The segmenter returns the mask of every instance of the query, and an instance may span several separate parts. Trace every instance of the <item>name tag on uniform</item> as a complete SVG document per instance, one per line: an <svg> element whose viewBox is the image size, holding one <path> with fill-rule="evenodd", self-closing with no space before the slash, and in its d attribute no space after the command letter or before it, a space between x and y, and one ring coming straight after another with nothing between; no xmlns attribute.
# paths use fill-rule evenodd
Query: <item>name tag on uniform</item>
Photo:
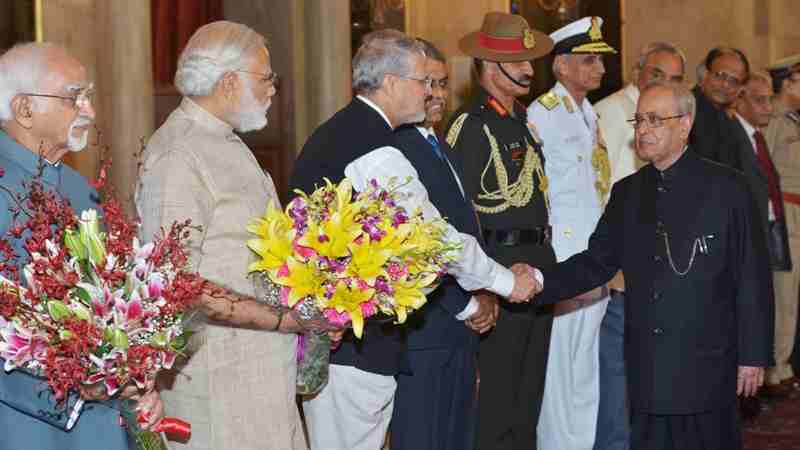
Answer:
<svg viewBox="0 0 800 450"><path fill-rule="evenodd" d="M583 136L579 135L572 135L574 136L570 136L565 139L565 142L569 144L577 142L581 140Z"/></svg>
<svg viewBox="0 0 800 450"><path fill-rule="evenodd" d="M525 155L525 148L522 144L518 142L514 142L509 145L509 149L511 156L512 161L516 163L520 162L524 159Z"/></svg>

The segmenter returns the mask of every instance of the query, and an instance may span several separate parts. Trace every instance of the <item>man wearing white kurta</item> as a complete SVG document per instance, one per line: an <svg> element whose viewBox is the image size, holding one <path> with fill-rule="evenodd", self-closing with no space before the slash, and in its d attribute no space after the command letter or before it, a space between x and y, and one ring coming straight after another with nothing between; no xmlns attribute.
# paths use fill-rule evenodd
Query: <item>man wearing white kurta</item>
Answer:
<svg viewBox="0 0 800 450"><path fill-rule="evenodd" d="M266 175L249 149L235 133L260 129L267 125L266 114L275 91L275 77L263 37L246 26L229 22L215 22L200 28L190 40L179 61L175 85L185 97L151 139L145 149L136 202L141 218L143 236L151 236L163 227L168 229L173 221L190 219L203 228L192 232L189 257L201 276L227 289L229 315L225 316L227 324L207 323L192 338L190 358L184 367L179 367L172 383L164 383L161 391L168 413L192 422L192 437L185 445L174 443L174 448L197 450L303 450L307 448L295 398L296 352L297 329L290 314L275 319L270 310L265 313L271 321L267 326L258 318L268 307L256 303L253 283L247 276L247 267L255 258L245 244L250 237L245 228L250 220L263 214L268 202L278 200L272 180ZM231 324L280 331L288 334L228 326Z"/></svg>
<svg viewBox="0 0 800 450"><path fill-rule="evenodd" d="M631 82L623 88L595 104L594 108L598 115L598 125L606 143L611 170L611 185L635 172L645 163L636 156L634 146L634 128L628 121L634 116L641 89L650 83L663 81L682 82L685 74L685 57L680 49L668 42L655 42L644 47L633 70ZM599 343L599 370L600 398L594 450L628 450L630 443L630 420L625 371L624 346L624 317L625 283L621 271L609 284L611 298L601 325Z"/></svg>
<svg viewBox="0 0 800 450"><path fill-rule="evenodd" d="M589 238L602 212L610 187L610 169L605 145L598 131L597 116L586 97L587 93L599 87L604 73L602 53L616 52L604 42L600 30L602 18L587 17L567 25L549 35L555 41L553 70L558 81L554 87L531 104L527 116L536 125L543 143L545 167L549 182L550 220L553 231L553 245L558 262L587 249ZM541 450L591 450L594 442L599 399L598 352L599 329L608 301L608 292L605 286L561 303L556 308L551 337L544 397L537 432L537 448Z"/></svg>

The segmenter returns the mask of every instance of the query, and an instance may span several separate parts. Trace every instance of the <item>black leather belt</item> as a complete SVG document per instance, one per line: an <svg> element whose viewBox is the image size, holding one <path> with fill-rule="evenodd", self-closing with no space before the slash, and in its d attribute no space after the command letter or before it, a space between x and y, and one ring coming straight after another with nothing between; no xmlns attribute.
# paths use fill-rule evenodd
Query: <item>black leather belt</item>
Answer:
<svg viewBox="0 0 800 450"><path fill-rule="evenodd" d="M483 230L483 237L487 243L511 247L521 245L542 245L551 243L551 226L523 230L519 229L505 230Z"/></svg>

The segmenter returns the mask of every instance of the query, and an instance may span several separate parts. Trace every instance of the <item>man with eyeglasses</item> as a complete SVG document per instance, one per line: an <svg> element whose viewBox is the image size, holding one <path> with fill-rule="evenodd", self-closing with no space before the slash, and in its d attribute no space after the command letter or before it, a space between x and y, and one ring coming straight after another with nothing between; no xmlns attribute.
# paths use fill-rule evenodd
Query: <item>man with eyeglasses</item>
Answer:
<svg viewBox="0 0 800 450"><path fill-rule="evenodd" d="M473 446L475 420L476 358L480 333L488 332L497 320L497 298L488 292L470 293L463 290L451 279L446 279L439 288L427 296L427 303L421 311L410 316L405 327L409 371L398 374L395 407L391 425L391 449L396 450L464 450ZM431 43L420 38L426 54L426 69L434 84L425 103L425 123L402 127L395 132L394 144L406 157L418 173L421 183L425 185L431 202L456 229L478 238L480 229L474 209L465 196L461 179L461 162L445 141L437 136L436 128L444 117L448 95L447 58Z"/></svg>
<svg viewBox="0 0 800 450"><path fill-rule="evenodd" d="M670 42L655 42L645 46L641 51L637 62L632 71L632 83L594 105L598 118L598 125L606 142L610 164L612 185L635 172L646 163L636 156L634 141L634 127L627 121L635 115L636 106L641 90L651 83L658 82L683 83L686 70L686 58L681 50ZM597 419L597 430L594 446L594 450L627 450L630 446L630 417L627 402L628 397L625 379L624 342L624 299L625 286L623 273L618 273L609 284L611 298L601 324L599 343L599 356L600 396Z"/></svg>
<svg viewBox="0 0 800 450"><path fill-rule="evenodd" d="M199 228L193 230L190 239L190 260L201 276L222 288L200 298L209 320L202 319L190 342L188 361L162 377L161 391L170 413L192 422L192 436L187 443L171 443L174 449L306 450L307 446L296 402L296 356L297 334L319 327L301 320L294 312L283 314L256 300L257 290L247 268L256 257L244 244L250 237L244 225L263 213L269 202L280 208L273 182L235 131L244 132L264 129L277 82L264 36L238 22L218 21L199 28L188 42L178 61L175 84L183 99L149 141L143 155L136 200L145 239L178 221L189 219Z"/></svg>
<svg viewBox="0 0 800 450"><path fill-rule="evenodd" d="M775 62L768 67L775 95L773 99L774 115L764 133L767 145L780 178L783 198L783 208L789 240L789 248L793 262L791 272L775 272L776 319L775 328L775 366L767 369L766 387L779 395L793 394L800 390L800 382L797 371L798 363L794 368L790 362L793 347L796 356L800 350L797 330L798 322L798 287L800 283L800 195L800 111L800 55L794 55Z"/></svg>
<svg viewBox="0 0 800 450"><path fill-rule="evenodd" d="M597 115L587 97L590 92L600 87L605 70L602 56L617 52L602 39L602 18L586 17L566 25L550 34L555 43L553 70L557 83L528 107L528 117L537 127L542 140L546 171L549 180L550 220L553 232L553 246L557 260L562 260L586 248L589 236L605 205L611 184L611 169L605 142L597 123ZM599 373L598 348L600 327L609 299L608 287L603 286L556 305L547 366L547 377L538 429L538 450L554 450L568 448L578 450L591 450L595 439L599 400Z"/></svg>
<svg viewBox="0 0 800 450"><path fill-rule="evenodd" d="M53 44L19 44L0 56L0 166L4 172L0 185L14 193L25 193L25 184L37 175L45 188L56 192L69 202L77 213L90 208L99 209L97 193L83 176L61 162L67 153L83 151L96 115L91 100L91 87L85 67L61 47ZM126 431L119 424L119 404L117 400L109 400L104 390L82 390L80 397L87 401L82 410L77 402L80 396L71 393L61 405L54 400L44 379L18 368L10 372L0 371L0 429L4 430L0 445L0 449L128 450ZM10 240L18 258L27 255L22 239L13 239L8 234L11 227L24 221L24 217L14 217L10 208L16 208L15 200L6 192L0 195L0 235ZM163 406L156 391L151 389L140 398L139 406L153 414L147 425L151 426L163 416ZM119 395L128 397L141 394L132 386Z"/></svg>
<svg viewBox="0 0 800 450"><path fill-rule="evenodd" d="M632 416L631 448L638 450L742 450L742 438L736 396L753 396L763 382L764 367L771 365L774 316L767 248L747 181L741 173L698 156L688 141L695 110L694 96L686 87L676 83L655 83L642 89L633 121L637 156L650 164L614 185L610 200L591 237L587 249L554 266L540 270L543 289L533 300L543 304L554 303L607 282L621 269L626 279L626 328L625 351Z"/></svg>
<svg viewBox="0 0 800 450"><path fill-rule="evenodd" d="M425 49L420 42L396 30L381 30L366 35L353 60L353 89L357 97L314 131L296 160L289 188L311 192L327 178L337 183L346 176L358 191L363 191L372 180L386 187L391 179L408 180L397 191L408 195L399 202L409 211L420 209L425 218L443 217L433 203L437 197L429 192L420 175L403 152L394 147L393 130L403 125L423 122L426 118L425 99L430 95L433 81L426 67ZM393 324L367 321L362 339L348 335L337 350L332 353L328 384L315 396L304 399L303 405L312 450L373 450L381 448L393 412L396 383L395 376L408 367L400 330ZM487 256L476 237L460 230L457 223L446 228L447 239L462 242L457 262L449 269L449 279L468 291L486 289L502 296L517 299L532 295L533 278L518 266L509 270Z"/></svg>
<svg viewBox="0 0 800 450"><path fill-rule="evenodd" d="M473 59L479 82L470 101L454 114L446 132L447 141L453 150L453 156L463 162L462 182L465 194L477 212L487 252L499 261L508 264L516 260L535 265L549 265L555 261L550 241L546 175L540 142L523 106L516 98L528 94L534 74L530 60L547 55L552 48L552 39L532 28L522 16L496 12L485 14L481 29L460 38L459 48ZM552 315L551 308L537 308L500 301L501 310L495 328L481 336L478 362L480 377L477 411L476 450L522 449L535 447L536 431L544 382Z"/></svg>
<svg viewBox="0 0 800 450"><path fill-rule="evenodd" d="M750 144L738 131L738 125L733 117L735 103L750 72L749 62L744 54L738 49L726 47L720 47L710 50L704 61L706 70L702 81L692 90L697 103L697 115L690 139L693 151L697 151L702 156L732 167L742 171L742 155L750 151Z"/></svg>

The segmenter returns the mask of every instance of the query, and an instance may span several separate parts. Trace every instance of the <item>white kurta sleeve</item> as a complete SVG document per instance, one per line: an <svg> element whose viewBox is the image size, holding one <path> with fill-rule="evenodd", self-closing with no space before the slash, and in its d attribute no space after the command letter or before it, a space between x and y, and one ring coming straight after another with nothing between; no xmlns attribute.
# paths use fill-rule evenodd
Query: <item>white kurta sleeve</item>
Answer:
<svg viewBox="0 0 800 450"><path fill-rule="evenodd" d="M357 191L365 190L369 182L374 179L379 185L387 186L392 178L404 181L409 177L409 181L398 190L411 195L399 202L409 212L420 208L425 219L441 218L441 214L429 200L426 188L420 181L416 170L400 151L393 147L381 147L355 160L346 166L345 173ZM451 267L449 273L454 276L461 287L469 291L485 289L507 298L512 292L514 285L514 276L512 272L487 256L474 236L458 232L455 228L448 224L445 235L446 239L463 244L458 259Z"/></svg>

